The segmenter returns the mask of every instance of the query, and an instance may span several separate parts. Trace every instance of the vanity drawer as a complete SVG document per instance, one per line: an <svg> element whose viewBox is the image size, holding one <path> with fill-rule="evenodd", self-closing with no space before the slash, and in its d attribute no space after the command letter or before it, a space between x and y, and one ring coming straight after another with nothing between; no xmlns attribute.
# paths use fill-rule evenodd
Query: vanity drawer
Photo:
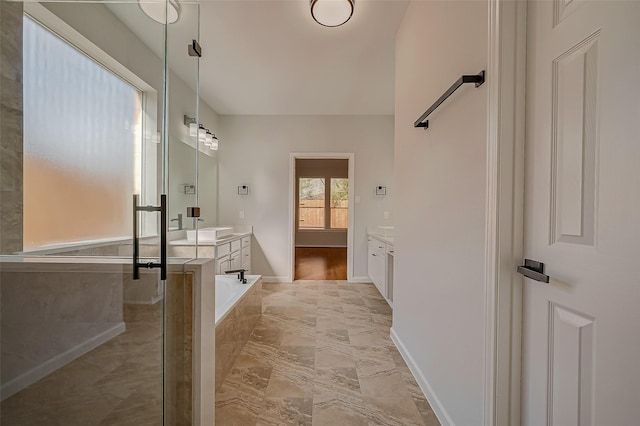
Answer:
<svg viewBox="0 0 640 426"><path fill-rule="evenodd" d="M240 250L241 246L241 241L239 240L235 240L230 243L231 247L231 252L236 252L234 251Z"/></svg>
<svg viewBox="0 0 640 426"><path fill-rule="evenodd" d="M242 247L248 247L251 241L251 236L247 236L242 238Z"/></svg>
<svg viewBox="0 0 640 426"><path fill-rule="evenodd" d="M374 239L370 239L368 243L368 247L369 251L376 252L384 253L385 251L385 243L381 242L378 240Z"/></svg>
<svg viewBox="0 0 640 426"><path fill-rule="evenodd" d="M250 268L251 261L250 254L248 253L243 252L242 257L242 268L245 269L249 270Z"/></svg>
<svg viewBox="0 0 640 426"><path fill-rule="evenodd" d="M224 244L218 245L216 248L216 258L219 258L228 254L232 252L230 243L226 243Z"/></svg>

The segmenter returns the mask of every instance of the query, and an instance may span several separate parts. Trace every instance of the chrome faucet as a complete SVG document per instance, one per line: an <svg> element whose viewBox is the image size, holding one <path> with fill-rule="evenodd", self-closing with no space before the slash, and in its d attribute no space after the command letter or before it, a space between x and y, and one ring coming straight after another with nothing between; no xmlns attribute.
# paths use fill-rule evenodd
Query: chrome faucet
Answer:
<svg viewBox="0 0 640 426"><path fill-rule="evenodd" d="M183 215L179 213L177 216L177 218L174 218L170 220L172 222L177 221L178 223L178 230L182 230L183 228L183 220L182 222Z"/></svg>

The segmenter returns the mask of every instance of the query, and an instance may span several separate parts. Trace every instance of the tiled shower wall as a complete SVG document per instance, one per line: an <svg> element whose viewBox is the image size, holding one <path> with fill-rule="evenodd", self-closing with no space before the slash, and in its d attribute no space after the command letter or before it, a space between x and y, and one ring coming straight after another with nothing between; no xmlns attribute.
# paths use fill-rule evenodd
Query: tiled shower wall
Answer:
<svg viewBox="0 0 640 426"><path fill-rule="evenodd" d="M22 77L22 33L23 5L19 2L11 2L1 1L0 6L0 161L0 254L7 254L22 251L23 231L23 120Z"/></svg>

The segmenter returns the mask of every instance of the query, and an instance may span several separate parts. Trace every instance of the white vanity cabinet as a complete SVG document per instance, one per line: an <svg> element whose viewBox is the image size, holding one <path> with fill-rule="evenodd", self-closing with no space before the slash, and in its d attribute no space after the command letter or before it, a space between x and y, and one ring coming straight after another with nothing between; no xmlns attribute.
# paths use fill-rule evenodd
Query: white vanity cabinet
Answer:
<svg viewBox="0 0 640 426"><path fill-rule="evenodd" d="M386 297L385 266L385 258L386 248L384 243L372 237L369 237L368 244L368 270L369 276L382 295Z"/></svg>
<svg viewBox="0 0 640 426"><path fill-rule="evenodd" d="M216 259L216 274L218 275L222 275L226 272L224 271L230 270L229 256L227 255L217 258Z"/></svg>
<svg viewBox="0 0 640 426"><path fill-rule="evenodd" d="M251 259L250 255L251 247L251 235L246 235L224 240L224 242L216 244L216 274L224 274L227 270L246 269L250 274L251 264Z"/></svg>
<svg viewBox="0 0 640 426"><path fill-rule="evenodd" d="M250 270L251 260L251 236L247 236L242 238L241 243L241 268L248 270Z"/></svg>
<svg viewBox="0 0 640 426"><path fill-rule="evenodd" d="M368 238L368 271L369 277L380 292L380 293L387 301L391 306L393 297L393 258L394 252L393 245L387 238L370 235Z"/></svg>

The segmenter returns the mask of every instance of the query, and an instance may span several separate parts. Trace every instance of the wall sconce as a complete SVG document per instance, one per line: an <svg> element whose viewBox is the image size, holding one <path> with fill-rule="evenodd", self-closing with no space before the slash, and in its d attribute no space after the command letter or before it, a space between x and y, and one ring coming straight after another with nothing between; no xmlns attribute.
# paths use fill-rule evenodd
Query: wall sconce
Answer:
<svg viewBox="0 0 640 426"><path fill-rule="evenodd" d="M384 186L376 186L375 189L375 195L380 196L386 196L386 189L388 189Z"/></svg>
<svg viewBox="0 0 640 426"><path fill-rule="evenodd" d="M198 142L202 143L207 147L213 150L218 150L219 141L215 134L210 131L211 130L205 128L202 124L197 125L195 118L189 117L185 114L183 121L185 126L189 127L189 133L191 137L197 137Z"/></svg>
<svg viewBox="0 0 640 426"><path fill-rule="evenodd" d="M249 191L249 189L248 185L240 185L239 187L238 185L237 191L238 195L248 195Z"/></svg>

